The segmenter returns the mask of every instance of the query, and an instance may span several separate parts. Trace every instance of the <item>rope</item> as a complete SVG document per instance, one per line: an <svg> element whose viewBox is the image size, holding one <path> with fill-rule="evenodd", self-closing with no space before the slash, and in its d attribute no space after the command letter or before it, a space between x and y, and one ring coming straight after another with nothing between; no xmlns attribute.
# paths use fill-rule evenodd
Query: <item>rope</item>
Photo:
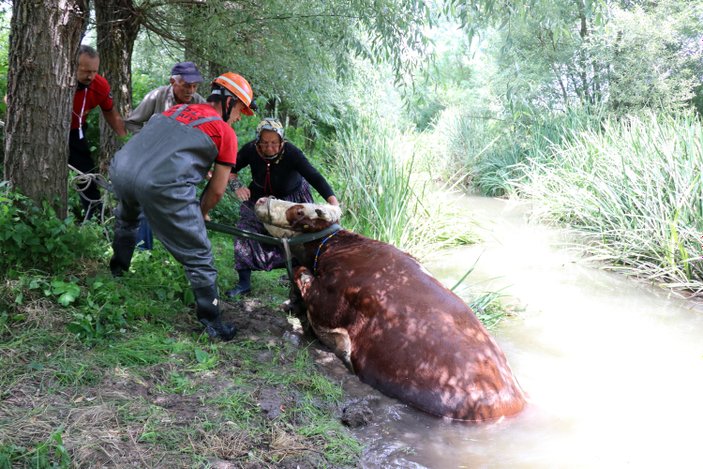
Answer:
<svg viewBox="0 0 703 469"><path fill-rule="evenodd" d="M319 232L302 234L289 238L282 238L274 237L244 230L228 225L221 224L206 220L205 224L207 229L218 232L232 235L237 237L254 240L264 244L275 245L281 246L284 252L286 268L290 281L290 290L294 293L293 271L291 246L305 243L322 238L325 238L318 248L315 258L315 265L313 269L313 274L315 270L320 249L325 242L340 230L341 226L336 223ZM235 192L239 187L243 187L242 181L237 180L238 184L228 183L229 189L225 193L238 203L242 202L236 196ZM270 199L267 208L270 216Z"/></svg>
<svg viewBox="0 0 703 469"><path fill-rule="evenodd" d="M317 271L318 259L322 249L326 242L339 232L339 230L336 230L330 234L322 240L318 247L314 258L313 271L313 275L316 275Z"/></svg>
<svg viewBox="0 0 703 469"><path fill-rule="evenodd" d="M327 228L318 232L302 234L291 238L279 238L239 229L235 227L210 221L206 221L204 226L213 231L219 232L257 241L266 244L278 245L282 246L285 241L288 245L293 246L322 238L333 232L340 230L341 228L338 224L334 224Z"/></svg>
<svg viewBox="0 0 703 469"><path fill-rule="evenodd" d="M290 290L292 294L295 290L293 279L292 256L290 246L301 244L326 237L325 241L342 229L338 224L334 224L327 228L319 232L302 234L291 238L280 238L264 235L243 230L230 226L206 221L205 225L210 230L258 241L262 243L282 246L285 254L286 266L290 281ZM315 259L317 262L317 254Z"/></svg>
<svg viewBox="0 0 703 469"><path fill-rule="evenodd" d="M250 239L266 244L278 245L283 248L286 259L286 267L291 280L293 279L291 246L300 244L326 237L322 244L339 231L341 228L337 223L319 232L303 234L290 238L279 238L239 229L232 226L206 221L205 224L207 229L243 238ZM78 174L71 181L80 197L89 202L89 207L84 218L83 223L87 222L87 215L92 210L93 206L102 203L100 214L100 222L104 225L107 202L113 192L111 184L105 177L98 173L84 173L69 164L67 167ZM92 181L104 189L103 194L100 199L94 200L87 197L84 192ZM234 194L226 191L228 195L238 201ZM109 232L105 227L106 236L110 241Z"/></svg>
<svg viewBox="0 0 703 469"><path fill-rule="evenodd" d="M293 284L294 274L292 260L292 255L289 244L287 238L283 238L282 243L284 250L286 261L286 268L288 276L290 283L290 289L292 293L294 290Z"/></svg>
<svg viewBox="0 0 703 469"><path fill-rule="evenodd" d="M89 215L94 207L100 205L101 209L99 213L99 217L100 223L104 225L106 218L105 214L107 209L109 197L112 192L112 187L105 177L98 173L84 173L68 163L68 167L77 174L71 181L74 188L82 199L88 202L89 206L85 212L83 223L87 221ZM104 189L102 196L96 200L88 198L84 193L92 181ZM105 230L106 234L109 240L109 233Z"/></svg>

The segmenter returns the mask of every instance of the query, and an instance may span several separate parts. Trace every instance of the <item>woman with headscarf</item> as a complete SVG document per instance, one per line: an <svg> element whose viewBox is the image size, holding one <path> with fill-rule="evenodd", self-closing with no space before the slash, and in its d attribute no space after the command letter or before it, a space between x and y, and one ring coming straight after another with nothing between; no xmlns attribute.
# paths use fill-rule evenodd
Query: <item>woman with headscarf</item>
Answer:
<svg viewBox="0 0 703 469"><path fill-rule="evenodd" d="M251 232L266 234L265 226L255 217L254 204L260 197L271 196L287 201L303 203L313 203L310 185L331 205L340 205L327 181L309 161L301 150L291 143L285 140L283 127L277 119L267 118L261 121L257 127L255 140L248 143L240 149L233 173L237 174L246 167L250 167L252 180L248 187L242 185L237 177L229 184L234 188L238 199L242 201L240 208L240 217L237 228ZM235 265L238 275L238 284L224 293L231 298L238 298L251 292L251 271L267 271L285 266L285 255L278 246L265 245L253 240L235 238L234 249Z"/></svg>

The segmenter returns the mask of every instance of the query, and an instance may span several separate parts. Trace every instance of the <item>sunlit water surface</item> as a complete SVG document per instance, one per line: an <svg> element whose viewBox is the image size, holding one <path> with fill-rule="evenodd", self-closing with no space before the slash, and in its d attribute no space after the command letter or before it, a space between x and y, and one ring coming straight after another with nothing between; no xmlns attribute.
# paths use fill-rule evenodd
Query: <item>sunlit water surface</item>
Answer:
<svg viewBox="0 0 703 469"><path fill-rule="evenodd" d="M468 281L482 289L507 294L522 308L516 317L502 323L493 334L505 353L514 372L530 399L527 409L518 416L494 423L476 425L448 422L425 415L389 399L380 402L373 423L354 432L367 443L362 467L470 468L485 467L525 468L624 467L682 468L703 466L703 306L672 296L664 291L585 264L564 246L565 238L556 230L526 222L526 208L510 201L469 197L460 202L481 223L484 242L480 246L457 249L424 263L426 267L446 284L452 285L479 259Z"/></svg>

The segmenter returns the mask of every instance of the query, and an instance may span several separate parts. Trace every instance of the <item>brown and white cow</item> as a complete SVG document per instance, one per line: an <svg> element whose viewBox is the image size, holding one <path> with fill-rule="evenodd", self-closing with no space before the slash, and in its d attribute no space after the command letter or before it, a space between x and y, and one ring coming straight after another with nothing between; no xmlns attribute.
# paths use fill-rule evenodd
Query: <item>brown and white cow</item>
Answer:
<svg viewBox="0 0 703 469"><path fill-rule="evenodd" d="M389 395L433 415L467 421L486 421L516 414L525 407L525 397L510 368L503 353L466 303L430 275L413 257L391 245L344 230L340 230L324 238L305 243L295 254L301 264L295 271L294 281L300 291L310 325L320 340L328 346L366 383ZM299 204L262 197L256 204L256 215L275 236L289 236L294 233L319 231L340 220L339 208L327 205Z"/></svg>

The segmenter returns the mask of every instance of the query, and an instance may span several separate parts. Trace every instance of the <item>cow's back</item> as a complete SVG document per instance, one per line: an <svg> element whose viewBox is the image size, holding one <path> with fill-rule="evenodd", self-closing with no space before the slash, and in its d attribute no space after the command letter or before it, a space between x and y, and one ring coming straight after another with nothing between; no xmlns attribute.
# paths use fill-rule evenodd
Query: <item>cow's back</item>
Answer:
<svg viewBox="0 0 703 469"><path fill-rule="evenodd" d="M314 280L304 299L314 326L347 331L351 345L350 360L360 379L387 394L398 398L431 414L463 420L488 420L517 413L524 407L524 397L501 350L468 306L427 272L414 258L390 245L343 230L330 239L319 255Z"/></svg>

